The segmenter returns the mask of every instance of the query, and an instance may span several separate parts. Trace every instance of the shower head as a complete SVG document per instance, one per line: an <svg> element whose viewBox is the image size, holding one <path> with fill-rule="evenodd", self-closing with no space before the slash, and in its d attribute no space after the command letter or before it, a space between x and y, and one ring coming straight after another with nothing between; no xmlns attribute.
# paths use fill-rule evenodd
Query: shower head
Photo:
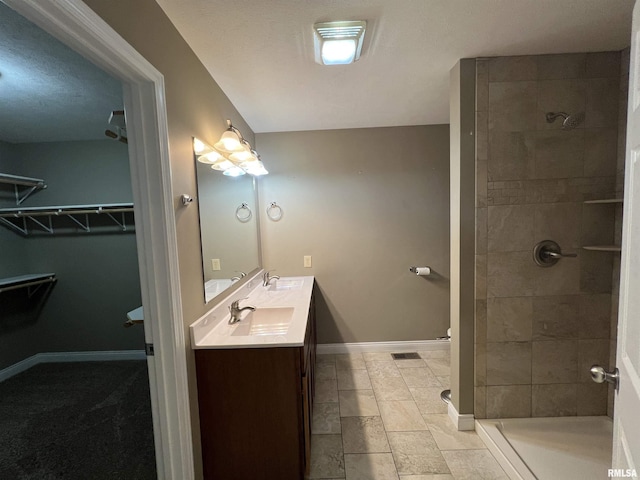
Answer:
<svg viewBox="0 0 640 480"><path fill-rule="evenodd" d="M548 112L546 115L546 119L548 123L553 123L559 116L564 118L563 122L562 129L567 130L571 130L576 128L584 122L585 116L584 112L580 112L576 114L572 115L567 114L563 112Z"/></svg>

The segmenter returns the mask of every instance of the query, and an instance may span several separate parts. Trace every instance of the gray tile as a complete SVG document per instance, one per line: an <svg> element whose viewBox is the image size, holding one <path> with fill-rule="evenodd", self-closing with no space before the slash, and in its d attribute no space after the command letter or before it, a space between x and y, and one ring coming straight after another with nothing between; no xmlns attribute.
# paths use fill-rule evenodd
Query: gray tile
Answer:
<svg viewBox="0 0 640 480"><path fill-rule="evenodd" d="M590 383L582 383L578 385L577 396L577 415L582 416L607 415L608 389L608 384L597 384L592 382Z"/></svg>
<svg viewBox="0 0 640 480"><path fill-rule="evenodd" d="M371 378L401 377L400 372L394 361L367 361L366 364L370 379Z"/></svg>
<svg viewBox="0 0 640 480"><path fill-rule="evenodd" d="M494 130L489 133L488 170L488 181L495 181L512 180L533 178L535 166L535 134L532 132L504 131Z"/></svg>
<svg viewBox="0 0 640 480"><path fill-rule="evenodd" d="M487 385L506 385L531 384L531 342L506 342L504 343L487 343Z"/></svg>
<svg viewBox="0 0 640 480"><path fill-rule="evenodd" d="M488 207L488 252L492 253L497 252L504 252L528 250L533 247L532 242L534 231L534 222L535 206L531 205L508 205L504 206L492 206Z"/></svg>
<svg viewBox="0 0 640 480"><path fill-rule="evenodd" d="M389 452L391 451L388 443L382 418L378 416L361 416L357 417L345 417L341 418L344 453L372 453Z"/></svg>
<svg viewBox="0 0 640 480"><path fill-rule="evenodd" d="M607 128L591 129L585 130L584 176L588 177L605 176L612 176L616 175L617 167L617 151L618 133L616 129L610 126Z"/></svg>
<svg viewBox="0 0 640 480"><path fill-rule="evenodd" d="M316 357L316 365L321 365L328 364L335 365L335 355L333 354L317 354Z"/></svg>
<svg viewBox="0 0 640 480"><path fill-rule="evenodd" d="M440 395L444 388L440 386L436 387L408 387L421 414L426 414L447 413L448 409L447 404L442 401Z"/></svg>
<svg viewBox="0 0 640 480"><path fill-rule="evenodd" d="M378 401L405 400L412 400L411 394L403 378L401 377L386 377L384 378L372 378L371 382L373 386L373 390Z"/></svg>
<svg viewBox="0 0 640 480"><path fill-rule="evenodd" d="M612 297L609 293L605 294L581 295L580 297L579 316L581 320L581 327L579 330L579 337L582 339L606 339L610 337L610 327L612 316ZM617 306L617 298L615 304Z"/></svg>
<svg viewBox="0 0 640 480"><path fill-rule="evenodd" d="M345 454L346 480L397 480L398 477L393 457L390 453L377 453L373 454Z"/></svg>
<svg viewBox="0 0 640 480"><path fill-rule="evenodd" d="M409 401L379 401L379 407L386 432L396 431L413 431L428 430L415 401L411 400Z"/></svg>
<svg viewBox="0 0 640 480"><path fill-rule="evenodd" d="M531 416L531 395L532 389L531 385L510 385L506 386L490 386L486 387L486 412L487 418L519 418Z"/></svg>
<svg viewBox="0 0 640 480"><path fill-rule="evenodd" d="M366 352L362 354L363 358L365 362L380 361L386 361L388 362L393 361L393 358L389 352Z"/></svg>
<svg viewBox="0 0 640 480"><path fill-rule="evenodd" d="M337 381L332 379L316 379L315 384L315 390L314 403L334 403L338 401Z"/></svg>
<svg viewBox="0 0 640 480"><path fill-rule="evenodd" d="M442 358L437 358L425 359L428 368L437 376L450 376L450 357L444 357Z"/></svg>
<svg viewBox="0 0 640 480"><path fill-rule="evenodd" d="M488 108L488 94L489 72L489 60L476 60L476 111L486 111Z"/></svg>
<svg viewBox="0 0 640 480"><path fill-rule="evenodd" d="M312 430L313 434L341 434L341 429L339 403L314 403L312 425Z"/></svg>
<svg viewBox="0 0 640 480"><path fill-rule="evenodd" d="M614 243L614 238L615 218L613 214L613 210L611 205L594 205L584 205L581 219L582 223L582 234L581 239L582 245L608 245Z"/></svg>
<svg viewBox="0 0 640 480"><path fill-rule="evenodd" d="M487 253L488 243L488 208L476 208L476 255L483 255Z"/></svg>
<svg viewBox="0 0 640 480"><path fill-rule="evenodd" d="M535 287L536 273L535 268L537 268L533 262L529 251L524 251L520 252L513 252L491 253L487 255L487 297L507 297L528 296L533 295Z"/></svg>
<svg viewBox="0 0 640 480"><path fill-rule="evenodd" d="M401 374L407 387L436 387L440 385L432 370L426 367L426 365L422 368L418 368L400 369ZM436 362L444 359L433 359L428 362Z"/></svg>
<svg viewBox="0 0 640 480"><path fill-rule="evenodd" d="M451 420L448 414L429 414L423 416L426 422L432 435L440 450L482 449L486 447L484 443L480 438L475 431L458 431Z"/></svg>
<svg viewBox="0 0 640 480"><path fill-rule="evenodd" d="M537 127L540 130L561 130L563 121L561 117L557 118L553 123L546 122L546 113L551 112L563 112L569 114L575 114L581 112L585 112L586 102L586 81L581 79L563 79L561 80L542 80L537 83L537 113L536 117ZM584 123L581 128L585 127Z"/></svg>
<svg viewBox="0 0 640 480"><path fill-rule="evenodd" d="M586 54L582 53L576 54L542 55L535 57L538 69L538 78L542 80L580 78L584 76L586 58Z"/></svg>
<svg viewBox="0 0 640 480"><path fill-rule="evenodd" d="M581 203L575 202L571 203L553 203L539 204L535 206L535 230L534 237L536 241L540 240L551 239L560 245L562 251L573 251L580 246L581 218L583 207Z"/></svg>
<svg viewBox="0 0 640 480"><path fill-rule="evenodd" d="M511 56L507 57L496 57L489 59L489 82L505 82L512 81L535 80L537 77L537 66L535 57L531 56Z"/></svg>
<svg viewBox="0 0 640 480"><path fill-rule="evenodd" d="M342 370L366 369L365 361L361 353L356 353L354 354L341 354L335 356L336 360L336 370Z"/></svg>
<svg viewBox="0 0 640 480"><path fill-rule="evenodd" d="M314 479L323 478L345 478L344 460L341 435L312 435L311 443L310 478Z"/></svg>
<svg viewBox="0 0 640 480"><path fill-rule="evenodd" d="M487 397L486 393L487 387L483 386L475 386L474 389L474 415L475 419L483 419L488 418L487 415L486 403Z"/></svg>
<svg viewBox="0 0 640 480"><path fill-rule="evenodd" d="M447 343L447 348L445 349L430 350L418 351L419 355L424 359L439 358L445 358L450 359L450 350Z"/></svg>
<svg viewBox="0 0 640 480"><path fill-rule="evenodd" d="M621 60L621 54L618 50L611 52L600 52L588 53L586 56L586 69L585 76L588 78L601 78L612 77L616 78L620 76Z"/></svg>
<svg viewBox="0 0 640 480"><path fill-rule="evenodd" d="M493 342L520 341L528 341L532 339L533 302L532 297L512 297L508 298L492 298L487 300L487 342Z"/></svg>
<svg viewBox="0 0 640 480"><path fill-rule="evenodd" d="M401 369L406 368L417 368L424 367L425 365L423 360L421 359L403 359L401 360L396 360L395 363L397 367Z"/></svg>
<svg viewBox="0 0 640 480"><path fill-rule="evenodd" d="M609 370L609 362L610 354L609 350L610 346L610 341L605 339L601 339L597 340L579 340L579 351L578 382L591 383L591 379L590 370L593 365L599 365L605 367L605 369Z"/></svg>
<svg viewBox="0 0 640 480"><path fill-rule="evenodd" d="M477 151L476 166L476 207L487 207L488 185L488 160L485 158L478 158L479 153Z"/></svg>
<svg viewBox="0 0 640 480"><path fill-rule="evenodd" d="M475 299L487 299L487 263L488 259L487 255L475 255Z"/></svg>
<svg viewBox="0 0 640 480"><path fill-rule="evenodd" d="M500 466L491 453L487 449L481 450L462 450L444 451L443 454L450 469L452 474L456 480L508 480L508 478Z"/></svg>
<svg viewBox="0 0 640 480"><path fill-rule="evenodd" d="M536 385L532 385L532 417L538 417L573 416L577 415L577 384L558 384Z"/></svg>
<svg viewBox="0 0 640 480"><path fill-rule="evenodd" d="M388 438L392 451L394 459L399 475L411 475L445 473L450 473L444 458L430 432L426 431L418 432L388 432Z"/></svg>
<svg viewBox="0 0 640 480"><path fill-rule="evenodd" d="M582 320L580 316L580 302L581 296L575 295L569 296L542 296L533 298L533 340L577 339L581 328L580 324Z"/></svg>
<svg viewBox="0 0 640 480"><path fill-rule="evenodd" d="M455 480L454 477L449 474L436 474L432 475L404 475L400 476L400 480Z"/></svg>
<svg viewBox="0 0 640 480"><path fill-rule="evenodd" d="M580 290L581 266L582 249L577 258L566 258L562 259L551 268L543 268L536 265L530 260L534 270L535 280L535 292L536 296L567 295L579 294ZM564 248L563 253L576 252L569 248Z"/></svg>
<svg viewBox="0 0 640 480"><path fill-rule="evenodd" d="M478 299L475 303L475 343L486 343L487 335L487 300L483 299Z"/></svg>
<svg viewBox="0 0 640 480"><path fill-rule="evenodd" d="M580 291L583 293L607 293L611 292L612 280L612 259L613 253L609 252L604 252L581 250L580 255Z"/></svg>
<svg viewBox="0 0 640 480"><path fill-rule="evenodd" d="M340 414L341 417L354 416L378 416L380 414L375 396L373 390L347 390L339 392Z"/></svg>
<svg viewBox="0 0 640 480"><path fill-rule="evenodd" d="M486 386L487 378L487 343L478 343L474 345L475 360L474 363L474 386Z"/></svg>
<svg viewBox="0 0 640 480"><path fill-rule="evenodd" d="M489 83L489 130L510 131L530 131L535 129L536 121L536 82L518 82Z"/></svg>
<svg viewBox="0 0 640 480"><path fill-rule="evenodd" d="M363 389L371 391L372 387L367 370L338 370L337 374L338 390L359 390Z"/></svg>
<svg viewBox="0 0 640 480"><path fill-rule="evenodd" d="M437 378L443 388L448 389L450 389L451 388L450 383L450 376L437 376Z"/></svg>
<svg viewBox="0 0 640 480"><path fill-rule="evenodd" d="M532 349L532 384L538 384L565 383L573 383L577 382L578 355L578 344L577 340L564 340L560 341L549 341L533 342Z"/></svg>
<svg viewBox="0 0 640 480"><path fill-rule="evenodd" d="M563 178L582 177L584 169L584 155L585 135L583 130L577 129L569 131L561 130L540 131L536 133L535 167L534 171L535 178L545 179L552 178Z"/></svg>
<svg viewBox="0 0 640 480"><path fill-rule="evenodd" d="M619 102L619 77L614 78L600 79L591 79L587 80L586 93L587 91L585 128L615 128L617 125Z"/></svg>
<svg viewBox="0 0 640 480"><path fill-rule="evenodd" d="M331 363L317 363L315 369L316 379L321 380L336 380L337 377L336 374L335 364Z"/></svg>

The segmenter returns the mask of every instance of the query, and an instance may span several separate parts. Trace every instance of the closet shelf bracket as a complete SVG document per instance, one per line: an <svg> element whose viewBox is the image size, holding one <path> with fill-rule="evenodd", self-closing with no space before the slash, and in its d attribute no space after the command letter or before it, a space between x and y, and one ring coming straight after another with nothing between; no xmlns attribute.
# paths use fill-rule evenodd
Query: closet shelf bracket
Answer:
<svg viewBox="0 0 640 480"><path fill-rule="evenodd" d="M0 173L0 184L9 184L14 185L16 205L20 205L33 193L39 190L48 188L43 179L34 178Z"/></svg>
<svg viewBox="0 0 640 480"><path fill-rule="evenodd" d="M0 293L18 289L27 288L28 297L30 298L44 285L56 282L56 275L52 273L48 273L44 274L32 274L0 279Z"/></svg>

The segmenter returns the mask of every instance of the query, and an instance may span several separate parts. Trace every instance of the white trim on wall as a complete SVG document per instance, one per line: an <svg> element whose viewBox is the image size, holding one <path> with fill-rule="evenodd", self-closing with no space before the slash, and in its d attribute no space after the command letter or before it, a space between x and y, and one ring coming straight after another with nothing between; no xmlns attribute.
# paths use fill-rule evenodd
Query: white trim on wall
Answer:
<svg viewBox="0 0 640 480"><path fill-rule="evenodd" d="M123 82L124 103L126 112L133 195L136 213L135 222L142 297L146 320L144 324L146 342L154 344L155 356L147 357L151 397L158 478L189 480L194 478L193 450L188 389L186 348L181 301L174 200L172 188L168 138L168 128L163 75L81 0L50 1L32 0L0 0L19 13L115 77Z"/></svg>
<svg viewBox="0 0 640 480"><path fill-rule="evenodd" d="M448 414L458 431L467 431L475 429L475 419L473 414L459 414L452 401L448 405Z"/></svg>
<svg viewBox="0 0 640 480"><path fill-rule="evenodd" d="M371 352L382 352L391 351L400 353L402 352L423 351L450 350L450 342L443 340L425 340L423 341L406 341L384 342L337 343L331 344L317 344L317 354L341 354Z"/></svg>
<svg viewBox="0 0 640 480"><path fill-rule="evenodd" d="M23 372L36 365L44 363L80 362L101 361L146 360L146 355L144 350L125 350L123 351L99 351L77 352L55 352L39 353L25 359L15 364L0 370L0 382L4 381L18 374Z"/></svg>

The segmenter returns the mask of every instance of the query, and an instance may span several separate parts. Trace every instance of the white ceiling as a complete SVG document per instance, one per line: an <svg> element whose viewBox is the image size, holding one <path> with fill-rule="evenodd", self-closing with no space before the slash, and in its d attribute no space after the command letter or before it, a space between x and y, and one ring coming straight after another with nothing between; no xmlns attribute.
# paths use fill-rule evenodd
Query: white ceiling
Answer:
<svg viewBox="0 0 640 480"><path fill-rule="evenodd" d="M122 88L121 83L0 2L0 141L15 143L104 139L110 112L122 109Z"/></svg>
<svg viewBox="0 0 640 480"><path fill-rule="evenodd" d="M629 45L633 0L267 0L156 0L160 5L244 118L255 132L285 131L449 123L448 72L460 58L618 50ZM321 66L314 63L312 24L332 20L367 20L368 26L361 60L350 66Z"/></svg>

